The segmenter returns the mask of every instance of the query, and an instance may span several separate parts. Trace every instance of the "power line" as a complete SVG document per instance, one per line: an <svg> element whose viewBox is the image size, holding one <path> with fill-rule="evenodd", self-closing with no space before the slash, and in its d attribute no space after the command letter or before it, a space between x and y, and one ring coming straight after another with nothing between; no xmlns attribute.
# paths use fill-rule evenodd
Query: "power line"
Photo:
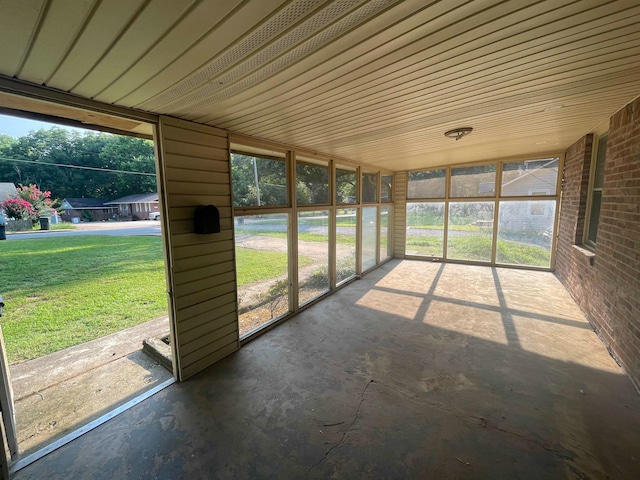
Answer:
<svg viewBox="0 0 640 480"><path fill-rule="evenodd" d="M76 169L96 171L112 173L120 173L136 175L151 176L156 176L155 173L138 172L121 170L110 169L84 166L68 164L62 164L47 162L31 160L15 159L0 157L0 160L13 162L26 163L59 167Z"/></svg>

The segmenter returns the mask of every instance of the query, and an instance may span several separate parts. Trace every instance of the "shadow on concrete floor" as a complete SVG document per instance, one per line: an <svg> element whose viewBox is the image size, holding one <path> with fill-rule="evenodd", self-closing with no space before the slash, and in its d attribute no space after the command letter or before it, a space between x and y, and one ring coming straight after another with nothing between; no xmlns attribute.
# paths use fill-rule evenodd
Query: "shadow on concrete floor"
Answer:
<svg viewBox="0 0 640 480"><path fill-rule="evenodd" d="M137 326L35 359L10 366L14 398L17 433L20 455L25 456L39 449L105 414L159 384L171 378L172 374L155 360L142 351L143 340L169 333L168 317L163 317Z"/></svg>

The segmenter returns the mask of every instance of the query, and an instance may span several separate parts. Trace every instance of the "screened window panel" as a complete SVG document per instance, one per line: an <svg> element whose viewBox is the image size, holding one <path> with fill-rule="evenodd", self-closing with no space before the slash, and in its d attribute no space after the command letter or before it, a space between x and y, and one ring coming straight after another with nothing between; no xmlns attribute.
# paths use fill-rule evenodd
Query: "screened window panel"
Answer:
<svg viewBox="0 0 640 480"><path fill-rule="evenodd" d="M284 159L274 159L235 153L231 153L233 201L235 207L262 206L284 206L288 205L287 196L287 186L286 163Z"/></svg>
<svg viewBox="0 0 640 480"><path fill-rule="evenodd" d="M357 212L355 208L337 209L336 222L336 283L338 284L356 275L356 242Z"/></svg>
<svg viewBox="0 0 640 480"><path fill-rule="evenodd" d="M381 261L385 260L391 257L391 230L390 225L392 225L391 212L391 208L383 205L380 209L380 252L379 256Z"/></svg>
<svg viewBox="0 0 640 480"><path fill-rule="evenodd" d="M337 168L336 171L336 204L353 204L357 203L357 175L356 171L347 169Z"/></svg>
<svg viewBox="0 0 640 480"><path fill-rule="evenodd" d="M407 195L409 199L434 198L445 198L446 172L445 168L436 170L429 170L414 172L409 172L408 177L408 191Z"/></svg>
<svg viewBox="0 0 640 480"><path fill-rule="evenodd" d="M494 202L450 202L449 207L447 254L447 259L487 262L491 262L493 228Z"/></svg>
<svg viewBox="0 0 640 480"><path fill-rule="evenodd" d="M422 203L412 202L407 204L407 223L406 246L406 255L412 255L442 258L444 249L444 226L445 206L444 202L426 202Z"/></svg>
<svg viewBox="0 0 640 480"><path fill-rule="evenodd" d="M329 168L325 166L302 163L296 163L296 196L298 205L323 204L329 204Z"/></svg>
<svg viewBox="0 0 640 480"><path fill-rule="evenodd" d="M555 195L557 184L559 160L556 158L552 159L546 159L504 163L503 165L501 191L501 196L526 196Z"/></svg>
<svg viewBox="0 0 640 480"><path fill-rule="evenodd" d="M386 202L384 203L392 202L393 198L393 175L381 175L381 202Z"/></svg>
<svg viewBox="0 0 640 480"><path fill-rule="evenodd" d="M376 173L363 172L362 177L362 201L366 203L372 203L377 202L378 186L378 174Z"/></svg>
<svg viewBox="0 0 640 480"><path fill-rule="evenodd" d="M555 200L524 200L522 201L501 201L499 208L498 235L496 254L496 263L549 268L551 260L551 252L556 202Z"/></svg>
<svg viewBox="0 0 640 480"><path fill-rule="evenodd" d="M307 303L328 290L330 285L328 265L329 251L329 210L320 210L309 212L298 212L298 218L298 298L299 306Z"/></svg>
<svg viewBox="0 0 640 480"><path fill-rule="evenodd" d="M244 335L272 320L286 314L290 311L289 303L288 246L287 232L288 228L288 214L268 214L257 216L236 216L234 220L235 226L235 248L239 320L240 335Z"/></svg>
<svg viewBox="0 0 640 480"><path fill-rule="evenodd" d="M480 166L453 168L451 170L451 189L450 198L465 197L491 197L495 196L496 164L489 164Z"/></svg>
<svg viewBox="0 0 640 480"><path fill-rule="evenodd" d="M364 207L362 210L362 267L363 271L373 267L376 265L377 242L377 207Z"/></svg>

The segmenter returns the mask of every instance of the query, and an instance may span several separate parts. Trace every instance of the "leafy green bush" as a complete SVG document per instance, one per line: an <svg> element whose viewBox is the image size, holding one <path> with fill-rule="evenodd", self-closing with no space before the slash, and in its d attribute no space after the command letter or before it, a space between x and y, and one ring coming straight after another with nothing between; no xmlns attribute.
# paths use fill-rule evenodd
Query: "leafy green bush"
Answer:
<svg viewBox="0 0 640 480"><path fill-rule="evenodd" d="M325 288L329 285L329 275L327 266L324 265L313 271L311 275L300 284L300 288L314 288L318 289ZM337 260L336 269L336 277L339 282L353 275L355 271L355 257L344 257Z"/></svg>

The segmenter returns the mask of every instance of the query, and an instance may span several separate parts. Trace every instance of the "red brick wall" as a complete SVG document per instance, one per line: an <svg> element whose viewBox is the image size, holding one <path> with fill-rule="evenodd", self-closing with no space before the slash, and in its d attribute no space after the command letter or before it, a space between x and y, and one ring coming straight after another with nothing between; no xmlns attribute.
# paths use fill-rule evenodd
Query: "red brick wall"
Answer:
<svg viewBox="0 0 640 480"><path fill-rule="evenodd" d="M582 238L593 139L590 134L576 142L565 154L563 177L563 193L560 216L556 262L556 274L585 313L602 340L627 371L636 385L640 388L640 99L637 99L615 114L610 121L602 202L595 255L578 247Z"/></svg>

